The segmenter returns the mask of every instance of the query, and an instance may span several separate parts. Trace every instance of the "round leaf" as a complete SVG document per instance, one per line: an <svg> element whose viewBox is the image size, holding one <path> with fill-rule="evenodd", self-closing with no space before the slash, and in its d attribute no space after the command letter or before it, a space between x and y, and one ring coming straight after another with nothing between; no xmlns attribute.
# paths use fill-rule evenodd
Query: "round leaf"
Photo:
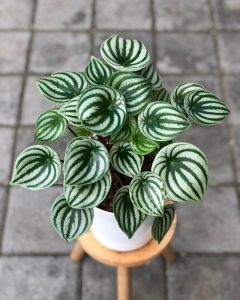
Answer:
<svg viewBox="0 0 240 300"><path fill-rule="evenodd" d="M141 155L146 155L150 153L159 147L159 142L154 141L144 136L140 131L141 130L136 130L134 134L132 136L130 140L130 145L133 151L138 154Z"/></svg>
<svg viewBox="0 0 240 300"><path fill-rule="evenodd" d="M107 172L109 165L109 159L108 152L104 145L98 141L90 139L84 139L77 137L70 142L67 147L65 156L64 165L64 185L78 185L89 184L98 181Z"/></svg>
<svg viewBox="0 0 240 300"><path fill-rule="evenodd" d="M175 214L175 210L174 205L168 205L164 207L164 213L162 217L155 217L154 220L152 227L152 235L155 240L157 240L158 243L160 243L168 231L172 224Z"/></svg>
<svg viewBox="0 0 240 300"><path fill-rule="evenodd" d="M86 78L91 85L104 85L104 84L109 76L112 74L113 70L106 64L102 61L93 56L92 56L90 61L87 66L85 72Z"/></svg>
<svg viewBox="0 0 240 300"><path fill-rule="evenodd" d="M58 109L50 109L39 116L39 117L36 124L36 128L35 139L41 141L53 141L57 140L63 136L67 127L67 120L60 114L59 113Z"/></svg>
<svg viewBox="0 0 240 300"><path fill-rule="evenodd" d="M146 171L140 174L133 178L131 182L129 191L131 200L136 208L149 215L156 216L162 216L164 209L164 200L166 196L165 185L161 178L157 174Z"/></svg>
<svg viewBox="0 0 240 300"><path fill-rule="evenodd" d="M191 144L185 143L173 143L161 149L155 158L152 167L152 171L159 175L166 184L166 190L168 195L172 200L180 202L191 201L201 201L203 198L207 188L208 178L208 164L205 156L199 148Z"/></svg>
<svg viewBox="0 0 240 300"><path fill-rule="evenodd" d="M57 72L50 76L41 78L37 81L37 85L40 92L42 96L51 101L58 103L64 103L68 101L74 97L78 95L88 87L88 83L83 73L71 72Z"/></svg>
<svg viewBox="0 0 240 300"><path fill-rule="evenodd" d="M77 106L80 96L77 96L75 97L66 103L59 109L59 113L63 116L73 125L77 127L79 127L81 126L81 122L78 117L77 112Z"/></svg>
<svg viewBox="0 0 240 300"><path fill-rule="evenodd" d="M41 145L35 145L27 148L17 157L14 168L11 183L13 185L17 185L31 190L35 190L44 189L54 184L58 179L60 175L61 169L61 164L57 154L54 150L49 147Z"/></svg>
<svg viewBox="0 0 240 300"><path fill-rule="evenodd" d="M178 137L181 133L190 127L190 123L184 115L176 108L172 105L168 103L162 102L151 102L145 109L138 117L138 125L140 130L144 135L150 139L157 141L166 141L171 140Z"/></svg>
<svg viewBox="0 0 240 300"><path fill-rule="evenodd" d="M184 105L186 96L191 93L193 92L200 91L205 91L205 89L202 85L195 83L184 83L177 85L173 91L171 92L170 99L171 103L177 107L178 109L184 113L185 113L185 109Z"/></svg>
<svg viewBox="0 0 240 300"><path fill-rule="evenodd" d="M151 100L152 92L151 87L151 83L141 76L137 74L133 73L125 72L115 72L107 79L106 85L110 86L117 89L124 96L126 104L127 110L128 115L135 115L141 112Z"/></svg>
<svg viewBox="0 0 240 300"><path fill-rule="evenodd" d="M140 70L139 74L145 78L149 81L151 82L152 88L154 90L158 90L162 88L162 81L159 75L154 68L155 67L151 64L148 65L148 66L141 70Z"/></svg>
<svg viewBox="0 0 240 300"><path fill-rule="evenodd" d="M75 209L70 207L67 202L64 195L62 193L54 202L51 211L51 221L56 231L61 237L67 241L71 241L78 238L89 230L93 222L94 213L92 208L88 209Z"/></svg>
<svg viewBox="0 0 240 300"><path fill-rule="evenodd" d="M81 209L84 208L90 208L98 206L105 198L106 197L111 186L111 175L109 171L107 171L105 175L99 180L96 182L89 184L85 185L71 186L66 186L65 189L65 196L69 206L73 208Z"/></svg>
<svg viewBox="0 0 240 300"><path fill-rule="evenodd" d="M224 120L228 115L230 113L229 110L224 103L219 100L216 96L209 92L203 91L197 91L199 92L190 93L186 98L184 103L186 112L192 120L200 124L205 125L215 125L220 123L224 121Z"/></svg>
<svg viewBox="0 0 240 300"><path fill-rule="evenodd" d="M100 51L101 55L106 62L115 69L119 70L132 71L137 71L143 68L149 64L150 60L150 55L147 49L143 43L137 40L125 39L116 35L114 35L109 38L103 42Z"/></svg>
<svg viewBox="0 0 240 300"><path fill-rule="evenodd" d="M126 107L125 103L124 98L118 91L109 87L104 86L94 87L89 89L82 94L79 100L77 107L77 113L79 118L86 129L100 135L110 135L119 130L124 124L126 117Z"/></svg>
<svg viewBox="0 0 240 300"><path fill-rule="evenodd" d="M132 177L136 176L141 170L141 169L143 162L143 157L133 152L129 144L130 143L123 142L121 143L115 144L112 148L110 154L111 163L114 168L119 172L127 176Z"/></svg>
<svg viewBox="0 0 240 300"><path fill-rule="evenodd" d="M146 218L146 214L145 214L136 208L132 203L129 194L129 186L124 186L118 190L114 198L113 205L113 212L118 224L121 229L128 237L129 238L131 238L142 223L145 219Z"/></svg>

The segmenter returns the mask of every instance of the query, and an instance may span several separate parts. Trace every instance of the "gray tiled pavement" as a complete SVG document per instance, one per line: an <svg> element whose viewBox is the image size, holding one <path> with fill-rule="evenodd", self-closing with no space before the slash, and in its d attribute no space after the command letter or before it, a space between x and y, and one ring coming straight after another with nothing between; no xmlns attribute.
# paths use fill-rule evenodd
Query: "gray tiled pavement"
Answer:
<svg viewBox="0 0 240 300"><path fill-rule="evenodd" d="M180 138L196 144L206 152L210 165L210 186L205 201L198 205L178 205L178 228L173 242L179 257L174 264L167 264L160 258L133 270L133 299L152 300L158 299L169 300L239 300L240 288L238 280L240 271L240 135L239 106L240 52L240 0L201 0L197 1L157 0L121 0L117 1L97 0L50 0L0 0L0 88L1 92L0 103L1 110L0 119L0 269L0 300L43 300L73 300L77 299L90 300L115 300L115 269L98 264L88 257L81 265L72 265L66 256L73 243L67 244L59 239L53 231L49 218L50 204L61 191L61 187L54 187L47 192L43 191L34 193L17 188L13 188L8 185L13 159L22 150L33 143L34 123L40 113L51 107L50 103L44 101L36 90L35 82L38 77L58 70L83 70L91 53L99 57L99 47L104 38L114 33L121 34L126 37L141 39L149 47L156 66L163 76L163 81L170 90L178 83L186 81L197 81L212 90L230 106L232 114L228 121L222 126L208 128L194 126ZM53 147L63 155L63 147L67 141L67 136L62 143L55 143Z"/></svg>

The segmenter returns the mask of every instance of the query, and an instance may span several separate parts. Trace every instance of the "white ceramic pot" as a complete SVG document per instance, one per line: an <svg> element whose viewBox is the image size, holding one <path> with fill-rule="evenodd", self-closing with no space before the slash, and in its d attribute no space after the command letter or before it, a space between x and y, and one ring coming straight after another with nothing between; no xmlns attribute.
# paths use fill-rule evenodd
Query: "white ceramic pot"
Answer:
<svg viewBox="0 0 240 300"><path fill-rule="evenodd" d="M119 227L113 213L98 208L94 208L94 220L91 229L92 232L97 241L106 247L113 250L125 252L134 250L139 248L149 242L152 237L151 233L151 229L153 218L148 216L145 220L137 230L132 238L130 239L125 235Z"/></svg>

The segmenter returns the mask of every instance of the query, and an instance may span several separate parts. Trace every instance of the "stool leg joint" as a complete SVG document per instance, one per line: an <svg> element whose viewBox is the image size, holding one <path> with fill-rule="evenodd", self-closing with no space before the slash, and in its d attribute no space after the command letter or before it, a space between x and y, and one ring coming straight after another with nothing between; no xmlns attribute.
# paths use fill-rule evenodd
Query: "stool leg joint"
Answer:
<svg viewBox="0 0 240 300"><path fill-rule="evenodd" d="M164 259L168 262L172 262L176 260L176 253L172 246L170 244L163 250L163 254L162 252Z"/></svg>
<svg viewBox="0 0 240 300"><path fill-rule="evenodd" d="M70 260L73 262L80 262L83 258L85 254L85 253L82 247L80 240L78 240L75 245L70 254Z"/></svg>

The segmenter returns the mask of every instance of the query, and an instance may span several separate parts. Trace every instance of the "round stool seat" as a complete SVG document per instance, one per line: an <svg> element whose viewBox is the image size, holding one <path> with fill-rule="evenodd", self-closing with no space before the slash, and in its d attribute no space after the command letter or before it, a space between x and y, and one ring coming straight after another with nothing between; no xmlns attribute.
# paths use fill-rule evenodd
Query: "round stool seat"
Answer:
<svg viewBox="0 0 240 300"><path fill-rule="evenodd" d="M90 231L80 238L80 242L83 250L93 258L102 263L113 266L120 267L131 267L135 266L140 265L152 259L160 254L165 249L172 239L175 231L176 225L176 214L173 222L169 230L163 239L159 244L153 239L148 243L144 246L136 250L131 251L127 252L120 252L109 249L104 246L97 241L94 237L91 231Z"/></svg>

